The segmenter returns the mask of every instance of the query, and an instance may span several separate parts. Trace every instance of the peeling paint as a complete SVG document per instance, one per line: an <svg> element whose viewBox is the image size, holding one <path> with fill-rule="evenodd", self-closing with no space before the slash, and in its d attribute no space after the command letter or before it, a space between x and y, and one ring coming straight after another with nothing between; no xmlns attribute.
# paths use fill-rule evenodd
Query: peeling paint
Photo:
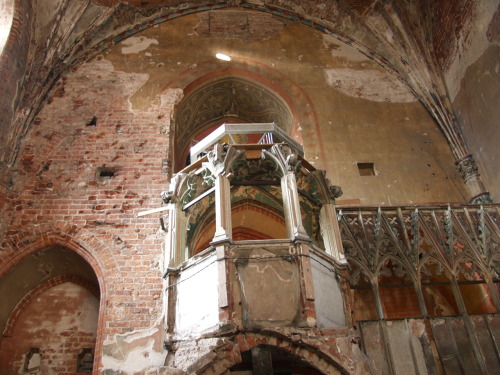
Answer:
<svg viewBox="0 0 500 375"><path fill-rule="evenodd" d="M370 61L365 55L358 51L354 48L344 44L339 43L339 40L328 34L322 34L323 38L323 47L326 49L331 51L332 58L343 58L351 62L355 62Z"/></svg>
<svg viewBox="0 0 500 375"><path fill-rule="evenodd" d="M123 371L124 374L131 374L139 372L144 373L149 369L154 368L156 369L164 365L166 353L162 348L161 341L161 331L160 324L148 329L134 331L128 334L114 336L113 340L108 340L105 344L103 349L102 366L105 371Z"/></svg>
<svg viewBox="0 0 500 375"><path fill-rule="evenodd" d="M464 31L459 35L460 39L458 42L458 49L455 56L445 74L446 83L448 88L450 99L454 101L460 89L461 82L466 73L466 69L480 58L485 52L490 45L488 38L488 27L492 21L498 6L498 2L494 0L478 1L474 11L473 24L467 26L473 30Z"/></svg>
<svg viewBox="0 0 500 375"><path fill-rule="evenodd" d="M327 83L331 86L347 95L373 101L380 102L403 103L415 102L417 99L406 86L391 75L385 71L370 69L362 70L358 70L347 68L331 68L325 70L325 76Z"/></svg>
<svg viewBox="0 0 500 375"><path fill-rule="evenodd" d="M149 38L142 36L139 37L130 37L123 41L122 40L122 45L125 45L121 49L122 54L136 54L147 49L154 44L158 45L159 43L157 39Z"/></svg>

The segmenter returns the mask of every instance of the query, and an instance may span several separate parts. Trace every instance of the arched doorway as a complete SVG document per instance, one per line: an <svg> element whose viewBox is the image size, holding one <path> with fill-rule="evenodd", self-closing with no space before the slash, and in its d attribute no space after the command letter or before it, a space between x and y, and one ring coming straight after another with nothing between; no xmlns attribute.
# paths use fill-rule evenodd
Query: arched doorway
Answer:
<svg viewBox="0 0 500 375"><path fill-rule="evenodd" d="M98 279L91 266L77 253L59 245L54 245L34 253L25 258L9 270L0 281L0 293L3 302L0 308L0 325L2 332L0 343L0 367L5 375L24 373L91 373L96 342L100 295Z"/></svg>
<svg viewBox="0 0 500 375"><path fill-rule="evenodd" d="M318 375L324 374L317 369L311 366L296 355L276 347L268 345L259 345L249 350L241 353L242 362L238 363L231 367L228 373L235 375L248 375L255 374L270 375L274 374L293 375L299 374Z"/></svg>

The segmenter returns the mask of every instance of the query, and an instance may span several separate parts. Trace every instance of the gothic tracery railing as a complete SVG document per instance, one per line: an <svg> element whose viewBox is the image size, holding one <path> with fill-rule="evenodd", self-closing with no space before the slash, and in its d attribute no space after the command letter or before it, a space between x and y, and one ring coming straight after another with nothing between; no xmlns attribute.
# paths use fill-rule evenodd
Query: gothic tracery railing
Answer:
<svg viewBox="0 0 500 375"><path fill-rule="evenodd" d="M380 318L388 317L379 294L381 288L397 285L401 287L415 287L420 307L421 315L453 315L453 310L432 314L429 310L428 301L430 297L426 292L439 294L441 299L446 300L445 286L449 283L449 294L455 296L448 299L458 299L458 313L472 313L474 309L470 307L469 300L477 298L469 285L481 284L489 300L490 308L482 308L489 312L500 311L499 285L500 277L500 205L454 205L447 206L391 207L378 208L374 207L346 208L339 209L338 217L344 251L351 268L350 281L352 289L373 288L375 292L375 304ZM400 280L399 284L393 280Z"/></svg>

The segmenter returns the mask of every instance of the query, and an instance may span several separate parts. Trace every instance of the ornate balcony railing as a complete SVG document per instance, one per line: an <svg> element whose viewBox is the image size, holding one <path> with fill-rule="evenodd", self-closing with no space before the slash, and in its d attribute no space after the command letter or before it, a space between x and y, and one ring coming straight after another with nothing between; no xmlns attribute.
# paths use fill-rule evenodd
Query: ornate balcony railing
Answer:
<svg viewBox="0 0 500 375"><path fill-rule="evenodd" d="M364 351L371 359L376 374L434 374L443 372L447 374L493 374L498 368L498 342L500 315L499 281L500 265L500 205L454 205L446 206L337 208L337 216L345 255L349 265L349 280L351 293L345 296L350 302L354 318L358 326Z"/></svg>
<svg viewBox="0 0 500 375"><path fill-rule="evenodd" d="M500 205L493 204L484 206L472 205L397 207L367 207L338 209L338 216L343 246L347 259L358 266L360 272L364 272L371 280L376 280L379 275L389 271L383 267L389 257L403 265L401 272L406 272L414 282L418 273L426 272L426 264L438 262L455 279L477 280L478 275L487 282L498 281L500 272ZM352 273L353 278L360 276Z"/></svg>

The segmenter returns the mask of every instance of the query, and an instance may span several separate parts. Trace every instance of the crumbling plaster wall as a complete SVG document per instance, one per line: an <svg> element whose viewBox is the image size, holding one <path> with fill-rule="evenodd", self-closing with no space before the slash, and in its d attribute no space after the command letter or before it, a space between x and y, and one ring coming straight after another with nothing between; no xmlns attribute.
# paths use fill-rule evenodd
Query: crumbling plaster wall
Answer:
<svg viewBox="0 0 500 375"><path fill-rule="evenodd" d="M402 85L375 64L358 53L303 25L296 24L269 16L249 20L260 23L237 38L202 33L203 16L191 15L153 27L116 46L70 73L63 79L35 120L23 143L18 161L14 168L13 185L9 195L9 208L0 226L2 241L1 255L4 260L13 255L29 232L43 233L65 225L74 226L74 235L96 236L102 245L98 250L88 249L103 267L102 281L107 287L105 305L103 370L124 371L129 366L137 372L160 367L164 359L161 324L162 313L161 248L162 236L156 216L136 218L137 212L161 206L160 192L166 189L171 163L168 157L170 121L175 105L183 95L182 88L170 82L189 82L203 75L206 66L217 66L220 71L231 65L214 61L213 55L220 50L233 56L239 68L245 67L263 75L270 70L278 72L273 77L286 77L308 95L310 108L299 113L298 135L302 137L307 157L318 167L327 169L329 177L344 188L344 203L360 204L389 204L464 200L465 194L462 183L456 175L451 152L429 115ZM365 178L357 175L356 162L375 162L377 175ZM99 167L113 168L113 178L97 178ZM218 13L221 26L226 17L241 17L241 12ZM270 24L272 31L263 37L260 28ZM285 85L285 78L272 81L278 88ZM255 37L252 30L260 30Z"/></svg>
<svg viewBox="0 0 500 375"><path fill-rule="evenodd" d="M99 283L105 286L106 294L101 296L106 311L101 311L102 324L101 347L105 349L101 360L110 370L130 367L139 372L149 367L157 368L163 364L165 353L161 344L162 294L162 234L157 216L136 218L137 212L161 206L160 192L166 188L169 165L167 159L170 110L181 94L178 90L167 90L153 100L156 104L145 110L132 110L128 98L148 79L145 74L129 74L115 71L109 61L99 58L83 66L63 80L53 96L36 119L34 126L26 138L13 177L13 185L8 194L9 207L2 219L1 228L0 268L8 267L10 258L17 256L18 251L47 233L63 232L63 238L73 238L81 243L100 266ZM114 171L114 176L99 177L100 168ZM90 125L95 116L95 125Z"/></svg>
<svg viewBox="0 0 500 375"><path fill-rule="evenodd" d="M2 297L2 304L0 304L0 332L11 328L6 326L8 320L12 318L19 302L43 284L58 277L65 277L69 275L76 277L80 280L84 281L93 286L94 290L99 290L99 285L93 270L81 257L71 250L55 246L43 250L25 258L11 269L0 280L0 294Z"/></svg>
<svg viewBox="0 0 500 375"><path fill-rule="evenodd" d="M344 195L340 200L348 204L399 204L433 202L463 202L466 194L454 166L454 159L445 140L432 119L406 86L356 50L306 26L268 15L245 11L223 10L188 16L155 26L119 43L105 53L105 58L111 61L115 69L137 74L147 73L149 78L130 100L134 109L146 109L152 99L170 85L183 87L201 76L210 76L207 66L220 71L245 68L271 81L277 90L287 94L287 85L292 84L300 88L310 101L303 100L305 109L295 111L298 122L295 133L303 142L307 158L317 167L326 169L329 177L343 187ZM375 162L376 176L359 177L356 163ZM234 61L226 63L213 59L216 52L222 52L231 56ZM226 26L233 29L235 24L242 26L239 35L225 30Z"/></svg>
<svg viewBox="0 0 500 375"><path fill-rule="evenodd" d="M466 9L470 17L464 17L463 23L456 25L456 12L462 12L462 8L456 9L441 20L437 30L450 29L454 24L455 30L452 38L448 40L451 50L449 55L443 61L444 73L450 96L465 138L471 152L475 157L482 177L495 203L500 200L500 176L499 172L500 152L498 141L500 137L500 128L497 123L500 116L500 110L498 103L500 96L500 4L498 0L488 1L471 1Z"/></svg>
<svg viewBox="0 0 500 375"><path fill-rule="evenodd" d="M46 374L76 373L78 356L84 348L94 350L96 337L99 305L98 299L86 289L73 283L68 282L56 286L36 296L17 319L10 336L2 338L0 348L0 366L3 375L14 375L25 373L25 358L31 348L38 348L41 356L38 371L32 370L31 373Z"/></svg>

